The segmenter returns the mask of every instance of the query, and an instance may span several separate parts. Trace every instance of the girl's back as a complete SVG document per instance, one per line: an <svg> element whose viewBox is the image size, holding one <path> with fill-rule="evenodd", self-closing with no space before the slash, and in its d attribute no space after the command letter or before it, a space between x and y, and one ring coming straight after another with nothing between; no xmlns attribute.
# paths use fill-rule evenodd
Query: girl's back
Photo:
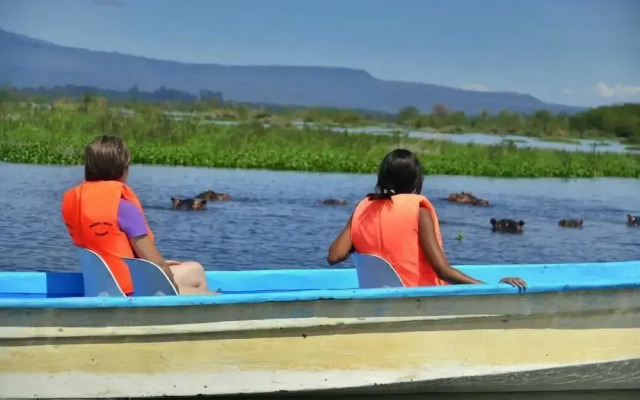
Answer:
<svg viewBox="0 0 640 400"><path fill-rule="evenodd" d="M354 213L351 225L351 237L354 249L360 253L373 254L383 258L391 264L400 277L405 286L422 286L441 285L447 283L438 278L421 248L418 225L419 210L421 206L429 211L434 221L438 244L442 249L442 243L437 216L433 207L425 196L414 194L398 194L389 199L374 199L366 198L359 203Z"/></svg>
<svg viewBox="0 0 640 400"><path fill-rule="evenodd" d="M358 205L352 216L343 229L330 246L327 261L331 266L347 259L353 251L379 256L389 262L405 286L429 286L456 283L472 284L482 282L469 276L450 266L444 253L438 219L435 210L427 198L421 195L423 179L422 165L414 154L404 149L396 149L387 154L380 163L376 192L368 195ZM523 288L527 285L519 278L505 277L499 281Z"/></svg>

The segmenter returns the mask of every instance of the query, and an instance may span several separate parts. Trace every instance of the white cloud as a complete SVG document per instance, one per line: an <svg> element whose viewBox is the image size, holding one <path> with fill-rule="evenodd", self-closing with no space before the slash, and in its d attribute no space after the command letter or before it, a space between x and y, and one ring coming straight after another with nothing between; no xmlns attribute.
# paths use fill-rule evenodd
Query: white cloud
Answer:
<svg viewBox="0 0 640 400"><path fill-rule="evenodd" d="M573 90L569 88L567 88L563 90L562 93L566 95L573 95Z"/></svg>
<svg viewBox="0 0 640 400"><path fill-rule="evenodd" d="M461 89L476 91L488 91L489 89L488 87L482 84L478 83L465 83L461 85Z"/></svg>
<svg viewBox="0 0 640 400"><path fill-rule="evenodd" d="M614 86L609 86L602 82L598 82L595 86L595 90L598 95L602 97L608 98L613 97L624 97L629 96L640 95L640 86L628 86L617 84Z"/></svg>

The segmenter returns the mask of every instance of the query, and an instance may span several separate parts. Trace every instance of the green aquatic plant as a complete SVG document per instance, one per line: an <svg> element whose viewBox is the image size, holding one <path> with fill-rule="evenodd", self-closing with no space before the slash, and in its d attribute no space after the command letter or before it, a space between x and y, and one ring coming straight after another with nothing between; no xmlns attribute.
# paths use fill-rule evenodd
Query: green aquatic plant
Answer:
<svg viewBox="0 0 640 400"><path fill-rule="evenodd" d="M337 133L326 129L309 126L305 128L267 127L256 121L229 126L212 124L204 118L176 120L151 109L128 116L106 111L86 112L57 109L53 111L22 110L15 116L0 118L0 161L45 164L82 164L84 146L98 134L114 133L122 136L131 149L134 163L233 168L369 173L376 172L381 159L391 149L398 147L409 148L419 156L426 174L487 176L494 177L596 177L601 176L640 177L640 156L599 152L577 153L517 147L513 142L490 146L471 144L458 144L440 140L429 140L398 135L375 135L363 133Z"/></svg>

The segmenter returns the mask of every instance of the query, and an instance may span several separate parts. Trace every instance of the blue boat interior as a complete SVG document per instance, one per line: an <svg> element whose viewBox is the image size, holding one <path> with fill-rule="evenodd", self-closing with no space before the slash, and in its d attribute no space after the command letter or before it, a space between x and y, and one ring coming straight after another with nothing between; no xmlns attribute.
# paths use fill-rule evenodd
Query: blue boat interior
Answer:
<svg viewBox="0 0 640 400"><path fill-rule="evenodd" d="M524 294L534 292L631 288L640 287L640 261L620 262L551 264L480 265L455 266L460 270L487 283L474 285L452 285L436 287L360 289L355 268L311 269L291 269L228 271L207 271L207 277L210 287L221 292L222 296L154 296L119 298L84 297L83 279L81 272L0 272L0 307L66 307L70 304L89 306L98 304L102 306L171 305L213 303L229 303L326 299L367 298L497 294L520 294L518 289L498 281L504 276L517 276L527 281L528 287Z"/></svg>

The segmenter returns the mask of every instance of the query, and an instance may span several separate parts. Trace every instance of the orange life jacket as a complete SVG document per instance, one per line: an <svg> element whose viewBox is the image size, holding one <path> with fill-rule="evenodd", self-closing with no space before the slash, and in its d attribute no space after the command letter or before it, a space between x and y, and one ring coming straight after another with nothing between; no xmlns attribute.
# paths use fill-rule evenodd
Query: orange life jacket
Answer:
<svg viewBox="0 0 640 400"><path fill-rule="evenodd" d="M360 253L373 254L388 260L406 287L421 286L446 285L449 283L438 277L425 254L419 241L419 208L423 207L429 211L434 222L438 244L442 250L442 240L437 216L433 206L425 196L414 194L396 194L390 200L386 199L371 200L366 198L359 203L353 215L351 226L351 238L355 250Z"/></svg>
<svg viewBox="0 0 640 400"><path fill-rule="evenodd" d="M134 204L140 211L144 215L140 202L133 190L123 183L118 181L85 181L64 193L62 204L62 216L74 244L95 251L104 259L124 293L129 294L133 293L133 287L130 272L122 257L135 257L134 251L128 238L124 232L120 230L118 222L118 211L120 199L124 199ZM147 224L148 234L153 241L154 238L152 231Z"/></svg>

